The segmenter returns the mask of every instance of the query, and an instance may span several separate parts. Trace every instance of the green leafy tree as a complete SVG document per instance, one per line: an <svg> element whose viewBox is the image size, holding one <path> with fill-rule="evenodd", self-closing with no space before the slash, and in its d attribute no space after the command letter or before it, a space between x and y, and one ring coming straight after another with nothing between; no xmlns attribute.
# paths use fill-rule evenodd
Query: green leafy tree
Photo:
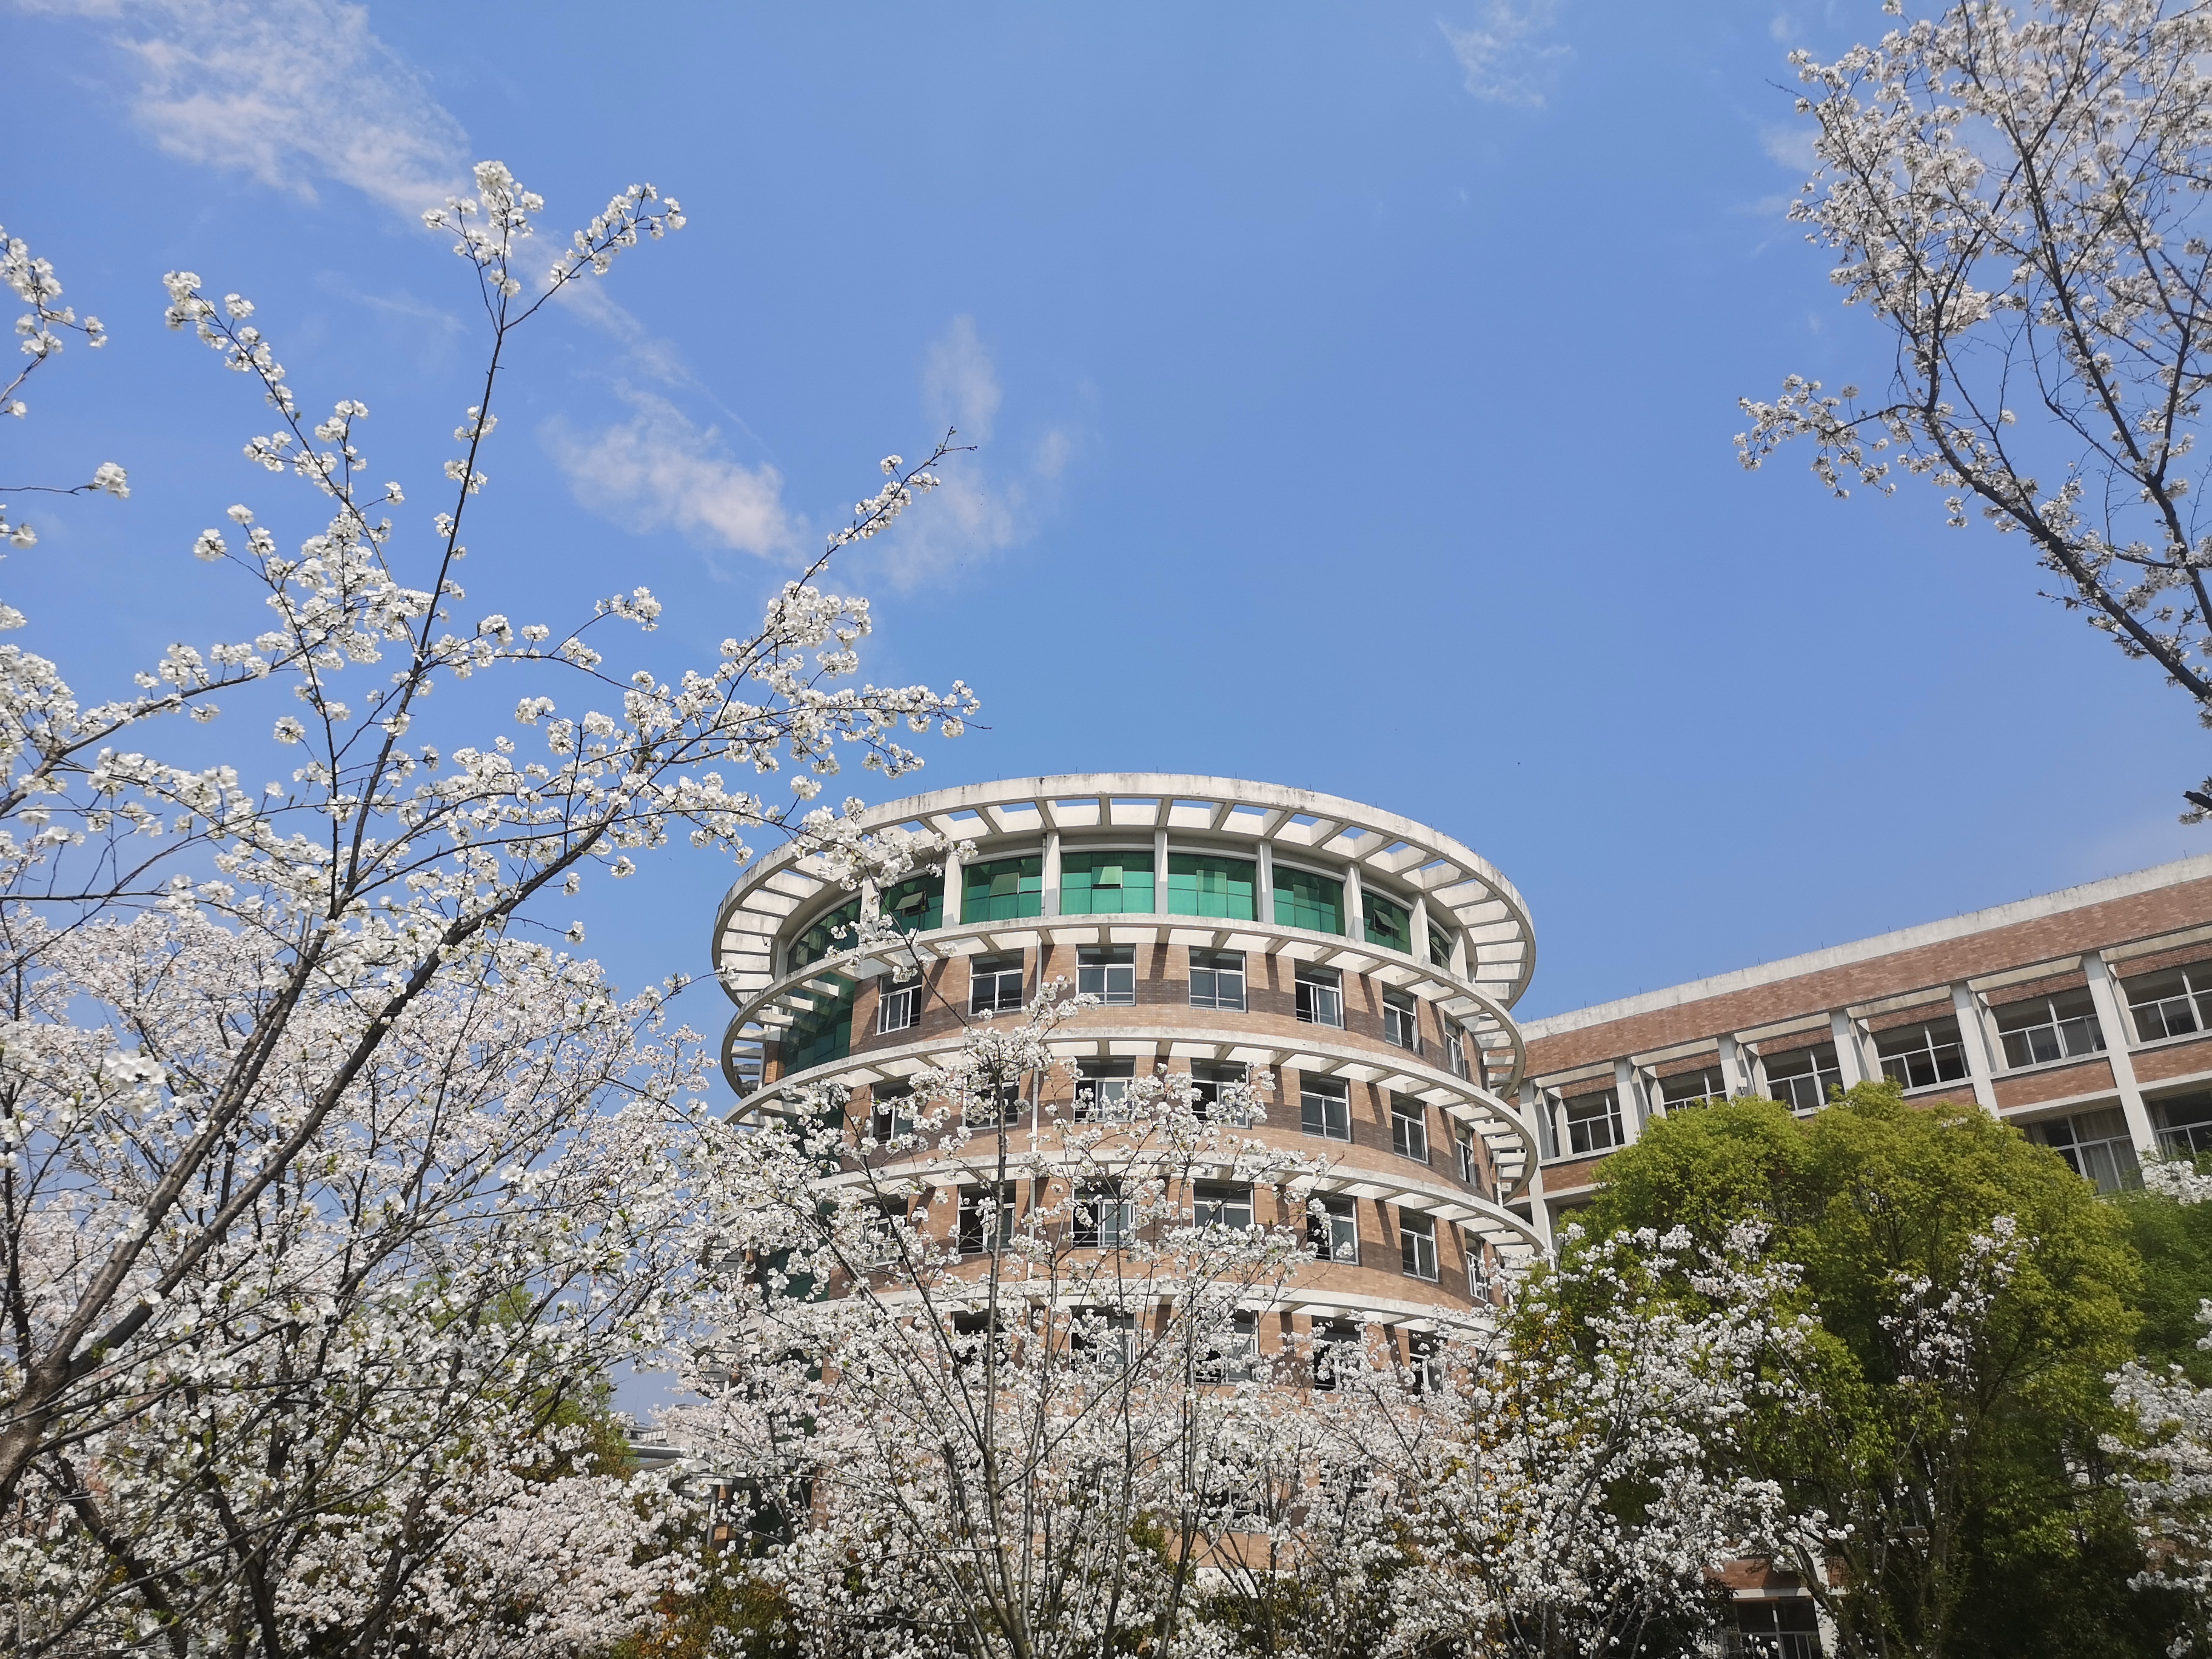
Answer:
<svg viewBox="0 0 2212 1659"><path fill-rule="evenodd" d="M2114 1492L2100 1440L2119 1426L2106 1378L2133 1353L2143 1277L2125 1212L2103 1201L2055 1155L1972 1105L1912 1106L1888 1083L1861 1085L1807 1120L1770 1101L1728 1101L1667 1115L1604 1166L1601 1191L1586 1221L1596 1232L1683 1226L1710 1243L1747 1218L1766 1224L1769 1252L1796 1267L1814 1331L1801 1352L1796 1401L1765 1415L1745 1441L1749 1471L1780 1481L1800 1515L1825 1515L1826 1561L1809 1547L1790 1562L1826 1607L1844 1656L2112 1655L2163 1652L2179 1609L2169 1599L2129 1587L2142 1558Z"/></svg>

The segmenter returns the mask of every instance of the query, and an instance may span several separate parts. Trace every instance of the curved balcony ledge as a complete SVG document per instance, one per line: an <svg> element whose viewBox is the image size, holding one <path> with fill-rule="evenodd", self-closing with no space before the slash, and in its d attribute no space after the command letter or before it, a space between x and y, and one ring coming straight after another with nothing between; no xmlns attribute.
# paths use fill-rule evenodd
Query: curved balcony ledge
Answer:
<svg viewBox="0 0 2212 1659"><path fill-rule="evenodd" d="M1395 813L1334 796L1255 781L1194 775L1114 773L1038 777L966 786L890 802L860 815L863 831L917 824L977 845L987 857L1009 839L1060 833L1199 836L1208 848L1254 852L1263 844L1292 860L1317 859L1374 873L1446 913L1465 938L1469 982L1504 1007L1518 999L1534 973L1535 945L1526 902L1500 872L1459 840ZM734 1001L749 1002L773 979L773 949L782 927L831 884L814 857L793 843L767 855L730 889L716 915L709 953ZM1203 919L1139 916L1134 920L1200 925Z"/></svg>
<svg viewBox="0 0 2212 1659"><path fill-rule="evenodd" d="M1480 1051L1486 1076L1500 1093L1515 1093L1525 1070L1525 1044L1505 1006L1447 969L1343 937L1267 924L1138 914L1103 917L1040 918L940 929L903 936L926 962L1040 946L1157 944L1279 956L1372 979L1433 1005L1467 1030ZM760 1086L763 1045L821 998L836 998L863 979L878 977L913 965L882 952L847 949L761 986L742 1001L726 1031L721 1060L726 1077L742 1097Z"/></svg>
<svg viewBox="0 0 2212 1659"><path fill-rule="evenodd" d="M1279 1073L1285 1069L1369 1084L1416 1097L1468 1126L1484 1139L1498 1174L1500 1191L1511 1194L1521 1191L1533 1166L1535 1136L1516 1108L1497 1094L1399 1050L1376 1051L1306 1037L1330 1028L1303 1028L1295 1044L1276 1036L1241 1031L1226 1021L1202 1041L1179 1031L1170 1045L1171 1058L1232 1060ZM854 1085L902 1081L960 1048L958 1033L823 1063L784 1079L743 1099L735 1115L750 1117L770 1107L784 1090L831 1081ZM1123 1028L1088 1026L1057 1035L1048 1044L1056 1057L1072 1060L1090 1057L1151 1057L1167 1038L1155 1028L1133 1025Z"/></svg>
<svg viewBox="0 0 2212 1659"><path fill-rule="evenodd" d="M1239 1300L1237 1310L1261 1315L1287 1313L1315 1320L1353 1319L1366 1323L1423 1334L1447 1326L1487 1328L1494 1322L1496 1308L1489 1303L1473 1299L1468 1305L1439 1304L1433 1296L1420 1302L1387 1297L1348 1297L1343 1290L1300 1286L1293 1283L1273 1295L1250 1295ZM945 1310L975 1311L983 1305L981 1298L960 1297L948 1285L934 1289L927 1299L915 1288L877 1289L873 1293L876 1304L887 1310L921 1311L931 1301ZM1002 1279L998 1290L1003 1304L1011 1298L1030 1307L1091 1305L1082 1294L1057 1296L1019 1279ZM1155 1297L1144 1305L1160 1305L1169 1298ZM1371 1270L1387 1280L1387 1269Z"/></svg>
<svg viewBox="0 0 2212 1659"><path fill-rule="evenodd" d="M1430 1216L1477 1235L1510 1261L1518 1261L1542 1249L1540 1237L1533 1226L1497 1201L1460 1186L1421 1176L1411 1163L1402 1170L1336 1162L1315 1173L1297 1176L1284 1184L1297 1199L1326 1195L1381 1201ZM823 1176L815 1184L825 1192L861 1186L866 1179L903 1181L929 1177L939 1185L948 1176L960 1182L988 1183L1000 1177L996 1152L985 1152L986 1140L981 1136L970 1144L971 1155L915 1154L887 1161L866 1171L848 1170ZM1134 1160L1103 1149L1085 1158L1087 1169L1109 1172ZM1212 1178L1200 1169L1194 1178Z"/></svg>

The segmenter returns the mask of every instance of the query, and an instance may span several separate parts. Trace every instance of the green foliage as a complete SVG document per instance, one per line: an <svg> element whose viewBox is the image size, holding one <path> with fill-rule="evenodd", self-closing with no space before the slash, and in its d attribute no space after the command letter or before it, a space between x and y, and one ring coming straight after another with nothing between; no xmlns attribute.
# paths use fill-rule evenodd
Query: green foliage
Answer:
<svg viewBox="0 0 2212 1659"><path fill-rule="evenodd" d="M2185 1205L2165 1194L2141 1190L2124 1195L2115 1204L2127 1220L2130 1238L2142 1262L2142 1284L2137 1302L2143 1319L2136 1342L2143 1360L2154 1365L2179 1364L2200 1386L2212 1383L2212 1355L2196 1346L2205 1330L2197 1316L2201 1301L2212 1295L2212 1204Z"/></svg>
<svg viewBox="0 0 2212 1659"><path fill-rule="evenodd" d="M1804 1309L1818 1321L1795 1405L1768 1413L1746 1448L1749 1471L1780 1480L1800 1511L1819 1509L1851 1529L1835 1547L1853 1589L1832 1600L1846 1652L1941 1655L2159 1653L2171 1632L2167 1608L2126 1586L2142 1559L2106 1478L2100 1437L2119 1427L2104 1378L2134 1353L2146 1280L2136 1245L2150 1227L2103 1200L2057 1156L1972 1105L1909 1106L1893 1084L1860 1085L1827 1109L1802 1121L1775 1102L1732 1100L1666 1115L1607 1164L1586 1224L1597 1232L1680 1226L1711 1243L1742 1218L1766 1224L1770 1252L1801 1271ZM2021 1241L2011 1276L1987 1306L1966 1374L1931 1382L1893 1324L1915 1280L1930 1283L1935 1301L1974 1280L1974 1244L2002 1217L2012 1217ZM2212 1231L2161 1216L2156 1224L2175 1236L2159 1294L2179 1307L2184 1282L2212 1259Z"/></svg>

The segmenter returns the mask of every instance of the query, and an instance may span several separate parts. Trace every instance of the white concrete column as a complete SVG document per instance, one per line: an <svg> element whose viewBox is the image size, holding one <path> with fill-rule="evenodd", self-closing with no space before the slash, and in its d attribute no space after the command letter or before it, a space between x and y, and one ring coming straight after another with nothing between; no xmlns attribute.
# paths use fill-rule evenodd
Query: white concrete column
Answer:
<svg viewBox="0 0 2212 1659"><path fill-rule="evenodd" d="M1993 1115L1997 1109L1992 1079L1994 1069L1986 1024L1979 997L1966 984L1954 984L1949 990L1961 1037L1976 1101Z"/></svg>
<svg viewBox="0 0 2212 1659"><path fill-rule="evenodd" d="M1540 1089L1531 1081L1524 1080L1521 1086L1521 1103L1524 1118L1537 1134L1536 1156L1540 1159L1558 1156L1558 1127L1550 1105Z"/></svg>
<svg viewBox="0 0 2212 1659"><path fill-rule="evenodd" d="M1417 962L1429 963L1431 959L1428 944L1428 914L1425 896L1417 896L1412 908L1409 927L1411 936L1411 953Z"/></svg>
<svg viewBox="0 0 2212 1659"><path fill-rule="evenodd" d="M1261 924L1273 925L1274 920L1273 904L1273 869L1271 842L1264 836L1256 840L1255 911L1257 919ZM1164 883L1164 872L1158 879Z"/></svg>
<svg viewBox="0 0 2212 1659"><path fill-rule="evenodd" d="M957 852L948 851L945 859L942 921L944 927L957 926L961 919L962 863Z"/></svg>
<svg viewBox="0 0 2212 1659"><path fill-rule="evenodd" d="M1055 917L1061 914L1060 890L1062 878L1061 845L1058 830L1048 830L1044 839L1042 867L1042 915L1047 918Z"/></svg>
<svg viewBox="0 0 2212 1659"><path fill-rule="evenodd" d="M1164 915L1169 912L1168 878L1168 832L1164 825L1156 829L1153 835L1154 890L1155 894L1154 914Z"/></svg>
<svg viewBox="0 0 2212 1659"><path fill-rule="evenodd" d="M1848 1088L1880 1077L1879 1066L1872 1064L1860 1042L1856 1022L1842 1009L1830 1012L1831 1033L1844 1086Z"/></svg>
<svg viewBox="0 0 2212 1659"><path fill-rule="evenodd" d="M2081 963L2106 1043L2106 1054L2131 1138L2141 1157L2156 1156L2157 1134L2133 1069L2130 1051L2133 1034L2116 980L2100 951L2084 955Z"/></svg>
<svg viewBox="0 0 2212 1659"><path fill-rule="evenodd" d="M1617 1059L1613 1066L1616 1098L1621 1113L1626 1145L1633 1145L1638 1139L1644 1124L1644 1103L1637 1091L1635 1068L1627 1059Z"/></svg>
<svg viewBox="0 0 2212 1659"><path fill-rule="evenodd" d="M1471 981L1473 964L1469 958L1469 951L1467 934L1462 931L1454 929L1451 935L1452 954L1450 966L1455 975L1463 981Z"/></svg>
<svg viewBox="0 0 2212 1659"><path fill-rule="evenodd" d="M1364 901L1359 869L1356 863L1347 862L1344 873L1343 902L1345 937L1357 943L1364 943Z"/></svg>
<svg viewBox="0 0 2212 1659"><path fill-rule="evenodd" d="M1732 1099L1745 1092L1751 1086L1742 1051L1733 1034L1723 1034L1718 1039L1719 1063L1726 1094Z"/></svg>
<svg viewBox="0 0 2212 1659"><path fill-rule="evenodd" d="M1541 1164L1540 1160L1530 1170L1528 1190L1532 1221L1547 1256L1553 1251L1553 1237L1550 1209L1544 1195L1544 1185Z"/></svg>

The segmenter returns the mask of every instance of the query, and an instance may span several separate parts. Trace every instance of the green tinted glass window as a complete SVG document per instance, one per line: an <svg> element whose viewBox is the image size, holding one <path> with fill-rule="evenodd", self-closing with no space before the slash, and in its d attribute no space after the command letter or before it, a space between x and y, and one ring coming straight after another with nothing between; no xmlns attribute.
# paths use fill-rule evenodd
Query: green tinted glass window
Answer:
<svg viewBox="0 0 2212 1659"><path fill-rule="evenodd" d="M1336 934L1344 933L1342 883L1327 877L1278 866L1274 872L1274 920L1278 925Z"/></svg>
<svg viewBox="0 0 2212 1659"><path fill-rule="evenodd" d="M1255 919L1255 865L1248 861L1211 855L1170 853L1169 863L1169 914L1247 920Z"/></svg>
<svg viewBox="0 0 2212 1659"><path fill-rule="evenodd" d="M1411 914L1407 908L1374 892L1363 895L1366 942L1410 954L1412 947Z"/></svg>
<svg viewBox="0 0 2212 1659"><path fill-rule="evenodd" d="M1063 855L1061 867L1060 915L1150 914L1154 908L1155 875L1152 854L1146 852L1068 853Z"/></svg>
<svg viewBox="0 0 2212 1659"><path fill-rule="evenodd" d="M1451 962L1451 947L1449 937L1438 928L1431 925L1428 929L1428 945L1431 962L1439 968L1449 968Z"/></svg>
<svg viewBox="0 0 2212 1659"><path fill-rule="evenodd" d="M811 1008L803 1010L779 1041L779 1051L783 1072L787 1074L848 1056L850 1050L852 1018L856 984L848 981L835 999L818 999Z"/></svg>
<svg viewBox="0 0 2212 1659"><path fill-rule="evenodd" d="M965 922L1034 917L1042 915L1042 855L1035 855L970 865L964 868L961 920Z"/></svg>
<svg viewBox="0 0 2212 1659"><path fill-rule="evenodd" d="M860 900L856 896L822 915L793 940L787 951L788 971L794 971L835 951L850 947L854 941L854 927L860 915Z"/></svg>
<svg viewBox="0 0 2212 1659"><path fill-rule="evenodd" d="M941 874L926 873L906 878L882 894L881 912L884 919L901 932L933 931L942 925L944 884Z"/></svg>

